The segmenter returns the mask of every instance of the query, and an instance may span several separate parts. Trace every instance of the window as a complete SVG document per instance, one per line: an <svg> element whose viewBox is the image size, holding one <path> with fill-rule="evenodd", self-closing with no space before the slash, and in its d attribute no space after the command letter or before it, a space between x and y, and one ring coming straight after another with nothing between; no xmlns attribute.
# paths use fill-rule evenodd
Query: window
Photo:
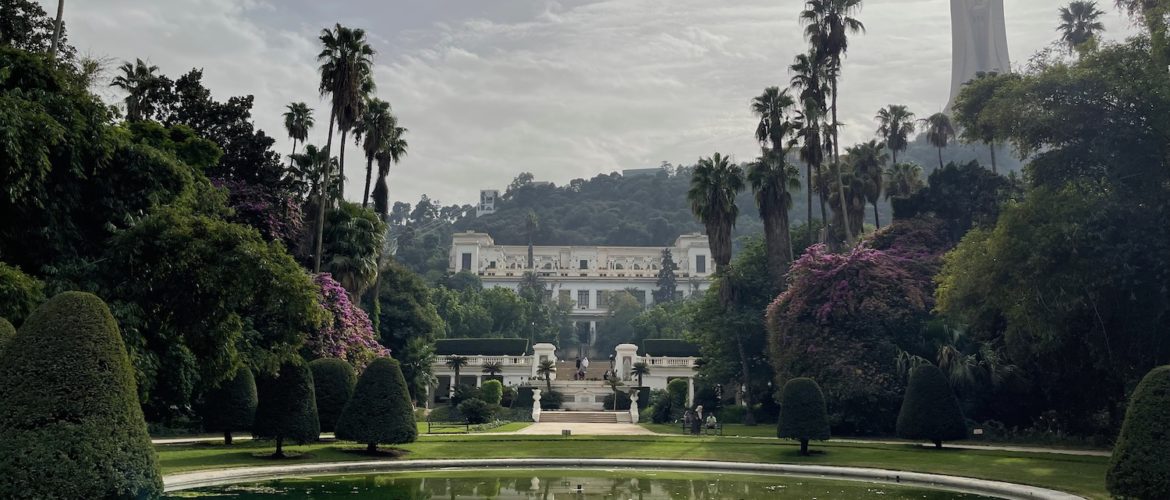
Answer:
<svg viewBox="0 0 1170 500"><path fill-rule="evenodd" d="M496 261L490 261L488 267L490 269L496 269L497 265Z"/></svg>
<svg viewBox="0 0 1170 500"><path fill-rule="evenodd" d="M579 308L584 309L588 309L590 305L590 292L587 290L578 290L577 295L577 304Z"/></svg>
<svg viewBox="0 0 1170 500"><path fill-rule="evenodd" d="M570 291L562 289L558 291L558 301L562 304L568 304L571 299Z"/></svg>
<svg viewBox="0 0 1170 500"><path fill-rule="evenodd" d="M583 259L579 261L579 269L582 270L587 270L588 268L588 260Z"/></svg>
<svg viewBox="0 0 1170 500"><path fill-rule="evenodd" d="M466 271L470 271L472 266L472 253L462 253L462 260L461 264L462 264L461 270Z"/></svg>
<svg viewBox="0 0 1170 500"><path fill-rule="evenodd" d="M609 308L610 292L606 290L599 290L597 293L598 300L597 301L599 307Z"/></svg>
<svg viewBox="0 0 1170 500"><path fill-rule="evenodd" d="M706 256L702 255L696 256L696 273L706 273Z"/></svg>

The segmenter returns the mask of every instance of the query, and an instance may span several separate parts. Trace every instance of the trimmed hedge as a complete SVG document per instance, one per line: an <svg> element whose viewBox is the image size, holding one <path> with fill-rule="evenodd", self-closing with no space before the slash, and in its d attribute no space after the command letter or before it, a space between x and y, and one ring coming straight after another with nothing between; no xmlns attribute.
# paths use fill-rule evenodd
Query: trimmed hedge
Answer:
<svg viewBox="0 0 1170 500"><path fill-rule="evenodd" d="M801 443L801 455L808 455L808 441L813 440L823 441L830 438L830 428L826 404L822 391L816 382L808 378L798 378L787 381L783 389L776 437L796 439Z"/></svg>
<svg viewBox="0 0 1170 500"><path fill-rule="evenodd" d="M162 495L163 488L158 461L149 436L138 399L133 370L117 324L105 303L93 294L66 291L40 306L25 320L9 349L0 355L0 427L4 433L0 441L0 498L152 498Z"/></svg>
<svg viewBox="0 0 1170 500"><path fill-rule="evenodd" d="M12 324L4 318L0 316L0 354L2 354L8 344L12 341L16 334L16 330Z"/></svg>
<svg viewBox="0 0 1170 500"><path fill-rule="evenodd" d="M313 373L313 377L317 409L320 425L322 432L333 432L336 428L336 424L353 393L357 380L356 372L348 362L337 358L323 358L311 362L309 366Z"/></svg>
<svg viewBox="0 0 1170 500"><path fill-rule="evenodd" d="M525 409L531 409L533 402L533 387L527 386L521 386L516 389L516 395L513 401L512 408ZM542 410L553 410L560 409L563 402L563 395L557 391L549 392L541 388L541 406Z"/></svg>
<svg viewBox="0 0 1170 500"><path fill-rule="evenodd" d="M413 410L405 380L398 361L388 358L378 358L365 369L356 386L353 396L345 407L337 426L336 433L337 439L367 443L368 451L375 452L378 444L400 444L414 442L417 438L417 429L413 416Z"/></svg>
<svg viewBox="0 0 1170 500"><path fill-rule="evenodd" d="M490 405L497 406L501 404L503 393L503 387L502 383L496 380L489 380L484 382L483 382L479 390L479 399Z"/></svg>
<svg viewBox="0 0 1170 500"><path fill-rule="evenodd" d="M493 407L489 403L477 398L469 398L458 405L458 411L466 420L469 424L483 424L492 420L494 415Z"/></svg>
<svg viewBox="0 0 1170 500"><path fill-rule="evenodd" d="M647 339L642 342L640 349L645 356L692 357L696 357L700 356L700 349L699 345L694 343L676 339Z"/></svg>
<svg viewBox="0 0 1170 500"><path fill-rule="evenodd" d="M470 356L478 355L489 356L517 356L526 354L528 350L528 343L527 339L486 338L482 339L472 338L462 338L458 339L440 339L435 341L435 356L459 355Z"/></svg>
<svg viewBox="0 0 1170 500"><path fill-rule="evenodd" d="M1141 381L1132 395L1118 440L1113 452L1106 478L1107 488L1112 495L1121 498L1164 498L1170 491L1170 430L1170 384L1170 365L1152 369Z"/></svg>
<svg viewBox="0 0 1170 500"><path fill-rule="evenodd" d="M204 403L200 411L205 430L224 433L225 444L232 444L232 431L250 430L252 426L258 402L257 389L254 377L250 369L242 366L234 377L221 383L219 387L209 390L204 397Z"/></svg>
<svg viewBox="0 0 1170 500"><path fill-rule="evenodd" d="M37 306L45 302L44 287L42 282L24 273L18 268L0 262L0 317L6 318L16 325L21 325L25 318L29 316Z"/></svg>
<svg viewBox="0 0 1170 500"><path fill-rule="evenodd" d="M931 441L940 449L943 441L963 439L967 437L966 424L957 399L940 369L933 365L924 365L914 369L911 373L907 390L896 424L897 434L901 438L914 440L923 439Z"/></svg>
<svg viewBox="0 0 1170 500"><path fill-rule="evenodd" d="M283 363L276 375L264 374L257 378L257 386L259 399L252 430L254 437L260 439L272 439L276 441L275 457L283 457L283 442L287 440L300 444L316 441L320 434L320 426L316 406L314 385L311 371L303 360L297 359Z"/></svg>

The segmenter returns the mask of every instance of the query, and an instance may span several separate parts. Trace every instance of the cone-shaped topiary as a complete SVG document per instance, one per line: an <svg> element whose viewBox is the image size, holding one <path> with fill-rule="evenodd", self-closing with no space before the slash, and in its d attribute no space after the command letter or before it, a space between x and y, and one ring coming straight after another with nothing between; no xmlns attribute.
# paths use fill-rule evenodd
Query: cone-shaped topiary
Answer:
<svg viewBox="0 0 1170 500"><path fill-rule="evenodd" d="M808 441L813 440L827 440L830 436L830 427L825 399L819 385L810 378L796 378L787 382L783 389L780 414L778 423L777 434L778 438L789 438L798 440L801 446L800 455L808 455Z"/></svg>
<svg viewBox="0 0 1170 500"><path fill-rule="evenodd" d="M12 341L16 334L16 330L12 324L4 318L0 318L0 354L2 354L8 344Z"/></svg>
<svg viewBox="0 0 1170 500"><path fill-rule="evenodd" d="M914 369L911 373L908 386L896 424L897 436L913 440L924 439L933 442L937 448L942 448L942 441L964 439L967 435L966 425L957 399L942 372L935 365L924 365Z"/></svg>
<svg viewBox="0 0 1170 500"><path fill-rule="evenodd" d="M503 386L501 382L497 380L487 380L482 383L479 392L479 398L490 405L496 406L500 405L503 394Z"/></svg>
<svg viewBox="0 0 1170 500"><path fill-rule="evenodd" d="M336 438L367 444L369 453L376 452L378 444L399 444L413 442L417 437L417 428L414 421L413 410L405 382L398 361L388 358L379 358L369 365L360 377L353 395L343 412L336 429Z"/></svg>
<svg viewBox="0 0 1170 500"><path fill-rule="evenodd" d="M155 498L163 493L159 466L139 404L133 371L119 330L105 303L93 294L66 291L43 304L26 319L8 349L0 357L0 443L0 498Z"/></svg>
<svg viewBox="0 0 1170 500"><path fill-rule="evenodd" d="M1170 490L1170 430L1170 384L1170 365L1152 369L1139 384L1132 395L1120 435L1114 449L1106 479L1109 492L1119 498L1165 498Z"/></svg>
<svg viewBox="0 0 1170 500"><path fill-rule="evenodd" d="M286 439L301 444L318 440L320 433L320 429L316 406L312 373L304 361L300 359L283 363L276 375L263 374L256 379L259 399L252 430L253 436L257 438L273 439L277 442L273 457L284 457L283 444Z"/></svg>
<svg viewBox="0 0 1170 500"><path fill-rule="evenodd" d="M234 377L221 383L219 387L209 390L204 397L204 403L200 409L200 413L203 419L204 428L209 431L223 432L226 445L232 444L232 431L251 430L258 402L257 389L254 377L250 369L246 367L240 367Z"/></svg>
<svg viewBox="0 0 1170 500"><path fill-rule="evenodd" d="M356 372L348 362L337 358L324 358L313 361L309 365L313 373L317 409L322 432L335 432L336 424L346 404L352 396L357 379Z"/></svg>

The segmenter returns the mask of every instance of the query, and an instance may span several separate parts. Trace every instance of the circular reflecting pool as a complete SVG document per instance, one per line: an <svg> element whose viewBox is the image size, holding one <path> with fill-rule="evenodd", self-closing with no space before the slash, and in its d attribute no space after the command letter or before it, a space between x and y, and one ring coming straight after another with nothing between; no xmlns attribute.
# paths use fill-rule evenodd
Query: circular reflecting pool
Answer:
<svg viewBox="0 0 1170 500"><path fill-rule="evenodd" d="M278 498L331 499L392 499L396 500L451 499L547 500L622 499L700 499L704 500L797 499L858 499L915 500L985 499L990 497L972 494L885 483L827 479L798 476L758 475L684 471L589 470L461 470L324 476L276 480L199 489L172 493L169 498L265 499Z"/></svg>

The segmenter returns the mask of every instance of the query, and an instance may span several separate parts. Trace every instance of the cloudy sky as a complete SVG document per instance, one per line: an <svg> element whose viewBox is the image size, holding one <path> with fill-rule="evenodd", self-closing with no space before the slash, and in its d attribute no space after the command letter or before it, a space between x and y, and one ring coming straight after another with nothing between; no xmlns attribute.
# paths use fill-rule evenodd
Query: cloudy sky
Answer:
<svg viewBox="0 0 1170 500"><path fill-rule="evenodd" d="M767 86L785 84L791 59L806 48L797 19L802 0L87 0L67 2L65 17L73 44L83 53L120 60L145 58L173 77L197 66L217 98L255 94L257 125L278 139L279 150L291 149L279 117L286 103L302 100L317 109L318 125L309 142L323 144L329 113L317 93L316 56L319 30L336 22L366 29L376 51L378 95L391 102L403 125L409 128L410 155L390 174L392 198L413 201L423 192L446 203L474 203L480 188L503 188L517 172L532 171L537 179L558 182L629 168L656 166L662 161L688 164L717 150L745 160L758 154L749 100ZM859 16L869 32L852 40L840 88L844 141L859 141L872 136L874 113L884 105L901 102L923 117L944 107L949 90L950 46L949 2L945 0L868 0ZM1010 51L1015 66L1056 40L1057 10L1064 0L1005 0ZM1130 22L1103 0L1108 39L1131 33ZM346 197L360 200L361 186L351 181ZM360 160L347 165L349 179L359 179ZM42 0L47 11L55 12L56 1Z"/></svg>

